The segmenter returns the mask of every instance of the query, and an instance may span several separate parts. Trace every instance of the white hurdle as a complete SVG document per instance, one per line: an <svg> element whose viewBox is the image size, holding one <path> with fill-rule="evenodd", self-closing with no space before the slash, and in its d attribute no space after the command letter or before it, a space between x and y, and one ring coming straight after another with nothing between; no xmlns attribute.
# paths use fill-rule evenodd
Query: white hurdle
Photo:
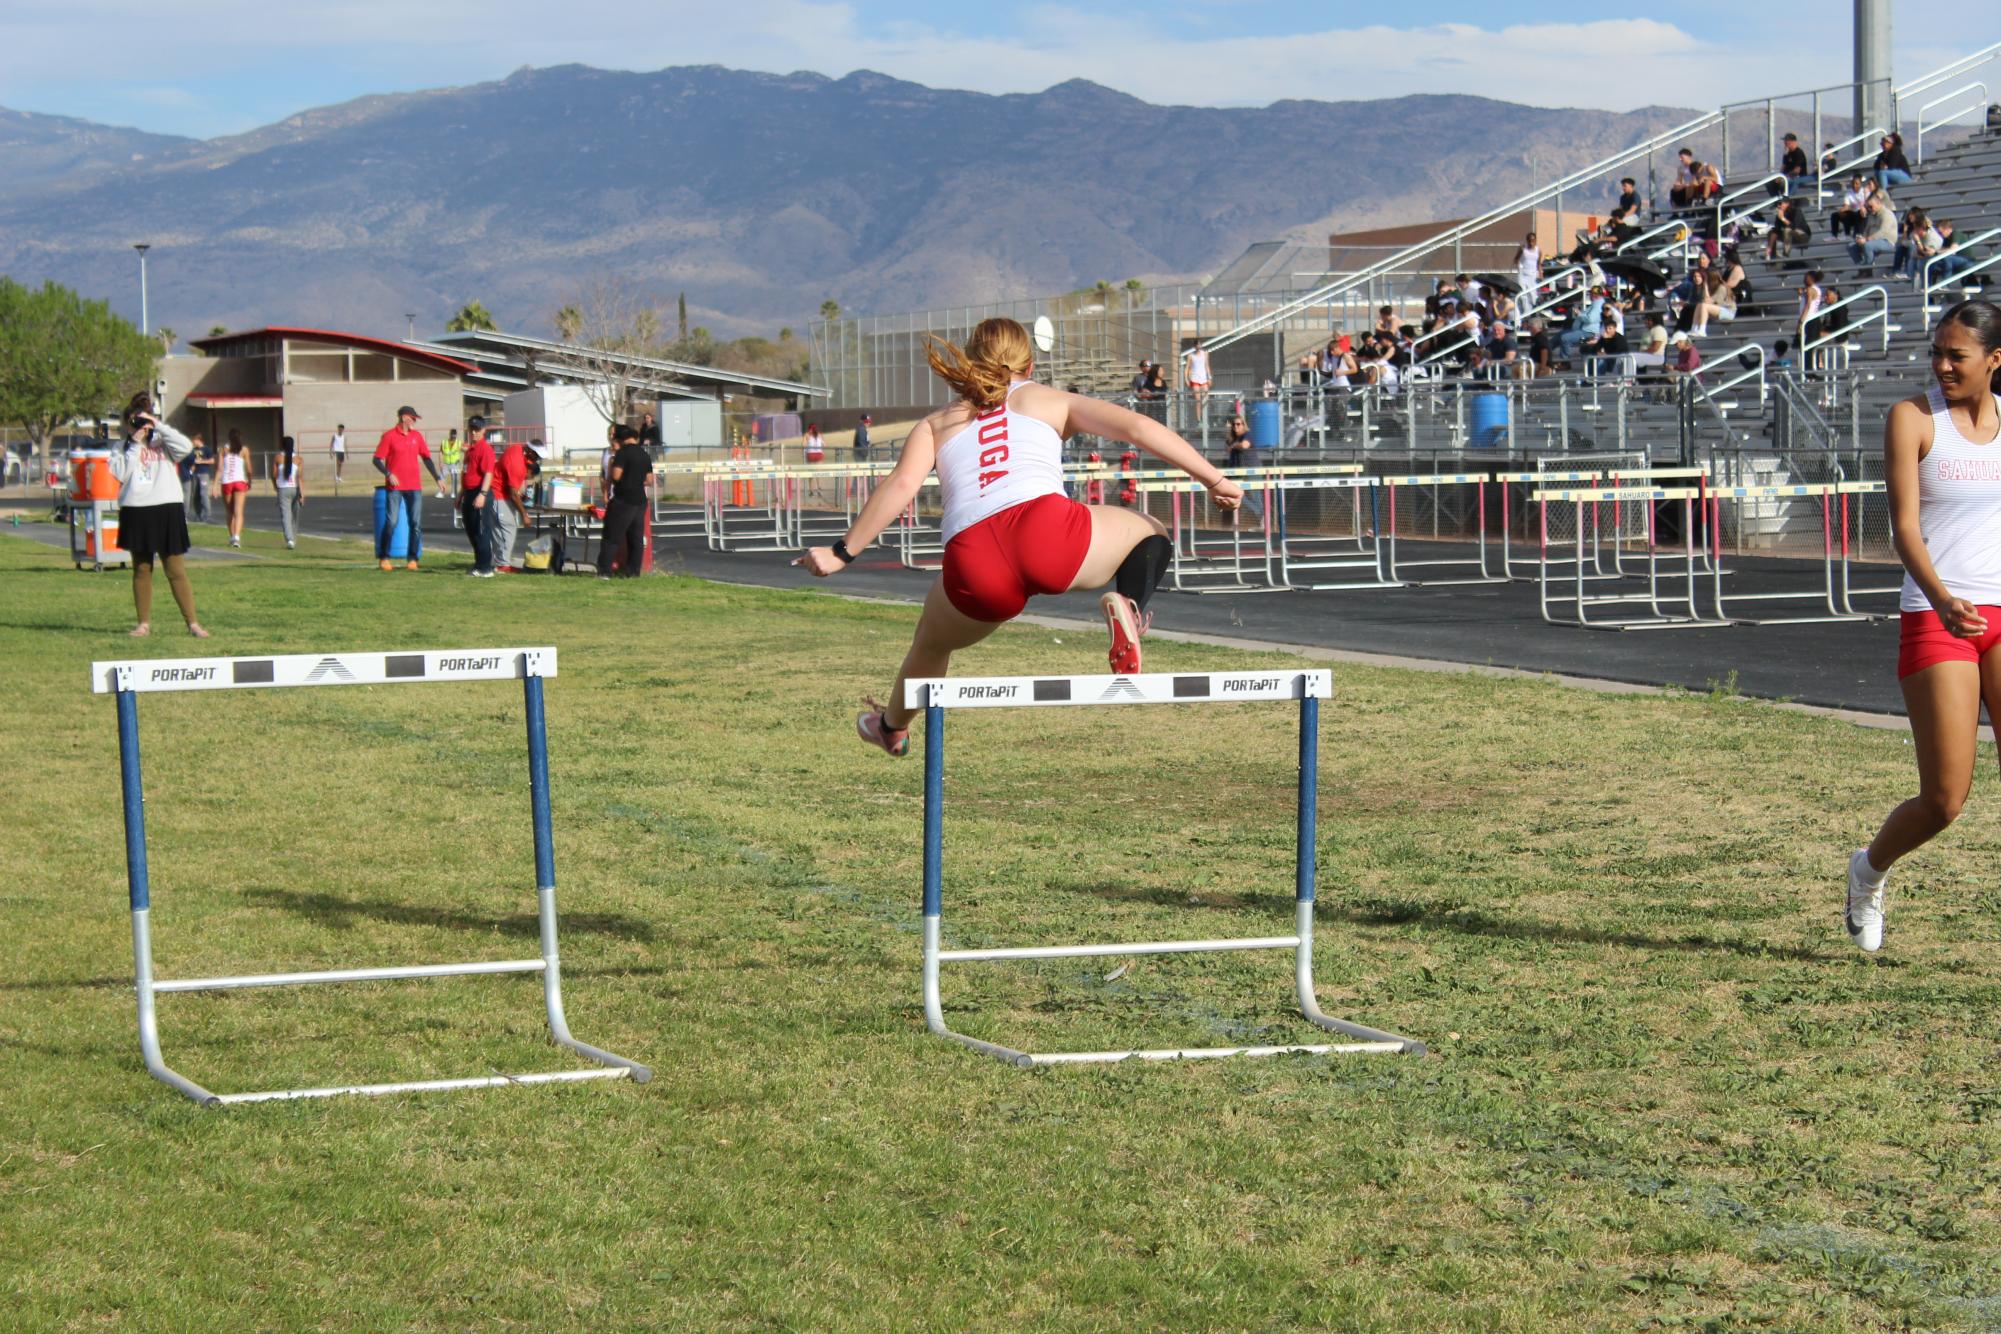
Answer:
<svg viewBox="0 0 2001 1334"><path fill-rule="evenodd" d="M91 667L92 692L116 696L141 1053L150 1074L205 1106L350 1094L367 1095L616 1078L642 1083L652 1078L648 1067L574 1039L567 1024L561 996L543 678L557 675L556 649L544 647L290 655L260 657L96 662ZM524 689L541 952L536 959L362 968L163 980L153 977L150 925L150 896L136 698L142 692L521 679ZM357 1084L225 1094L215 1094L166 1065L159 1046L155 1002L158 993L305 984L540 972L547 1019L554 1042L597 1063L597 1068L374 1084Z"/></svg>
<svg viewBox="0 0 2001 1334"><path fill-rule="evenodd" d="M1244 671L1223 673L1104 676L921 679L906 682L905 706L924 709L923 1002L929 1031L1018 1067L1299 1053L1423 1053L1422 1042L1327 1016L1315 998L1312 965L1319 700L1332 696L1331 671ZM1300 700L1299 761L1294 933L1288 935L1227 939L946 950L942 948L943 794L945 713L950 709L1268 701ZM1297 998L1303 1017L1319 1027L1353 1040L1339 1043L1030 1053L958 1033L944 1022L939 985L940 967L947 963L1080 957L1222 952L1255 949L1293 949Z"/></svg>

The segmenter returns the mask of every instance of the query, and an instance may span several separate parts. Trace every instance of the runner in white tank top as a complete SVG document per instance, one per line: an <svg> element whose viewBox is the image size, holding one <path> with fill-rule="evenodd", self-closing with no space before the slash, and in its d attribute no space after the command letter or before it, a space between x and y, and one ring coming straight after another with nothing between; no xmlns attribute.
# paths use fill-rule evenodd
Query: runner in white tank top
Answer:
<svg viewBox="0 0 2001 1334"><path fill-rule="evenodd" d="M1977 299L1961 303L1943 315L1933 334L1930 363L1937 384L1925 394L1895 404L1885 428L1885 459L1894 543L1905 568L1898 667L1919 767L1920 791L1890 812L1870 845L1849 858L1845 922L1852 940L1866 952L1882 948L1885 876L1895 861L1929 841L1954 821L1971 789L1983 695L2001 710L2001 598L2001 368L2001 308Z"/></svg>
<svg viewBox="0 0 2001 1334"><path fill-rule="evenodd" d="M912 709L904 704L905 680L946 676L952 653L977 643L1020 612L1028 596L1115 585L1100 601L1111 635L1110 662L1118 674L1139 672L1147 603L1173 556L1161 523L1138 510L1077 504L1063 493L1062 440L1083 432L1136 447L1186 472L1206 486L1219 509L1236 509L1243 491L1164 424L1122 407L1032 383L1033 351L1026 328L1011 319L989 319L976 326L962 350L940 339L926 354L934 370L960 397L920 423L909 433L895 469L877 488L842 539L829 547L812 547L795 562L824 578L843 568L914 502L934 465L941 481L945 554L887 705L870 700L856 727L862 739L895 755L906 754Z"/></svg>

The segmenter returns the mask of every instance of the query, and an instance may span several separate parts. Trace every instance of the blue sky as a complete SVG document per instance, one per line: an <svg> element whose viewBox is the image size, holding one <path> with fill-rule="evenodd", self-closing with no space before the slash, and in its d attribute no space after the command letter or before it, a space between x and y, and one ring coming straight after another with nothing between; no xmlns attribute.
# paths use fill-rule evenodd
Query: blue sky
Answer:
<svg viewBox="0 0 2001 1334"><path fill-rule="evenodd" d="M864 67L927 84L997 92L1035 91L1070 78L1089 78L1155 102L1258 106L1280 98L1359 99L1427 92L1468 92L1522 102L1626 110L1651 103L1700 107L1847 80L1851 5L1843 0L1688 0L1647 10L1554 3L1327 4L1324 0L1075 0L1063 5L859 0L565 0L561 7L513 0L8 0L0 6L0 106L203 137L248 130L305 109L372 93L486 82L522 66L576 62L625 70L702 63L784 72L806 68L836 76ZM2001 38L2001 22L1987 2L1900 0L1894 5L1896 72L1900 81Z"/></svg>

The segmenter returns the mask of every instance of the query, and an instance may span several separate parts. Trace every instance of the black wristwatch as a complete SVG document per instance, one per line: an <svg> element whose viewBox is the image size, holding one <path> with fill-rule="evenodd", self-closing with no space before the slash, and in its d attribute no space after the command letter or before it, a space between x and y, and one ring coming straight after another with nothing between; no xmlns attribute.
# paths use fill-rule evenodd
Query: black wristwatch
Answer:
<svg viewBox="0 0 2001 1334"><path fill-rule="evenodd" d="M844 537L835 540L831 547L833 554L845 565L853 563L856 558L855 554L849 551Z"/></svg>

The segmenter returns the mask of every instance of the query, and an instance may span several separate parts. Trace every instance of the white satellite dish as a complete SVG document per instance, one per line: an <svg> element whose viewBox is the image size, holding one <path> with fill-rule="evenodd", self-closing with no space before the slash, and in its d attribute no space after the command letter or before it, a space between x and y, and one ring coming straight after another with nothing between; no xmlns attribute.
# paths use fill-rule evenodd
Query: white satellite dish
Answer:
<svg viewBox="0 0 2001 1334"><path fill-rule="evenodd" d="M1046 353L1054 349L1056 338L1055 327L1051 319L1045 314L1036 318L1033 324L1032 335L1037 350Z"/></svg>

